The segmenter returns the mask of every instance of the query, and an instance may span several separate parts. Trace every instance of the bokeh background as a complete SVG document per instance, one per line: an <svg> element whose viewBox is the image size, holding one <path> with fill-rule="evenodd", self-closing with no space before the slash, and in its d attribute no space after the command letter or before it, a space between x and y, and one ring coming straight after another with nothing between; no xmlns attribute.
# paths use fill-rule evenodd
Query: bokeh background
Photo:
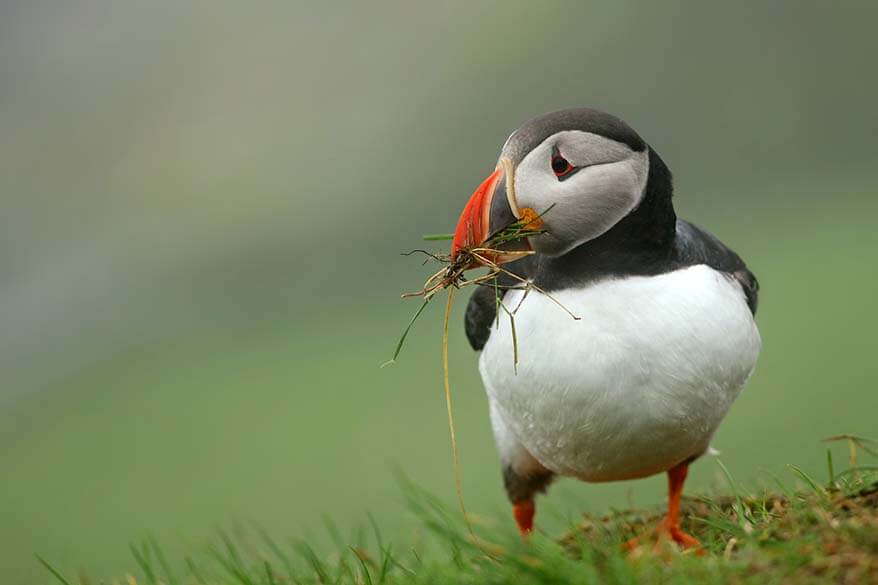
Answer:
<svg viewBox="0 0 878 585"><path fill-rule="evenodd" d="M678 214L710 228L745 257L762 282L759 322L766 346L757 372L715 440L724 462L740 482L752 486L791 463L824 477L824 436L844 432L875 435L878 174L876 170L876 4L797 2L394 2L148 2L11 0L0 3L0 565L5 583L48 582L32 555L39 553L70 574L121 575L133 566L127 542L153 533L174 560L208 543L218 528L259 523L280 538L321 537L324 514L347 533L374 515L388 536L404 544L417 527L407 514L393 470L453 502L453 485L440 370L440 307L432 307L413 333L398 365L380 370L417 303L397 296L418 286L428 270L398 253L422 245L421 234L450 231L467 196L492 168L505 137L527 118L564 106L591 105L621 115L649 141L676 173ZM450 344L465 497L472 511L505 520L507 514L474 355L456 324ZM540 525L551 532L584 510L661 502L663 479L595 486L560 481L542 507ZM712 487L719 468L710 460L696 466L690 492Z"/></svg>

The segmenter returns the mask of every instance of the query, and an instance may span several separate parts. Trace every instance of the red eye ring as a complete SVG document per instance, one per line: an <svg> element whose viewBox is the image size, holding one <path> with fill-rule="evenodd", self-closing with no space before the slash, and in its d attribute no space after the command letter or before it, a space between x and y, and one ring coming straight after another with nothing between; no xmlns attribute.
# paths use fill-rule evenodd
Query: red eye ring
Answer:
<svg viewBox="0 0 878 585"><path fill-rule="evenodd" d="M555 152L552 157L551 162L551 167L555 175L560 179L568 175L574 171L576 168L559 153Z"/></svg>

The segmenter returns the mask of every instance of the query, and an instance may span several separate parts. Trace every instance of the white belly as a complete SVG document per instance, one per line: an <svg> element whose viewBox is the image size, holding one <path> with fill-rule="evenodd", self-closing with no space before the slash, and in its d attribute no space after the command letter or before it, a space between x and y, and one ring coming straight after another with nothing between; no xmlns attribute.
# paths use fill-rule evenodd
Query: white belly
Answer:
<svg viewBox="0 0 878 585"><path fill-rule="evenodd" d="M518 372L513 369L513 343L509 320L502 312L499 327L495 326L480 358L480 370L489 398L508 429L541 464L556 473L595 482L650 476L705 451L713 434L754 368L762 342L739 285L722 274L702 265L652 277L636 277L600 282L583 289L556 291L553 296L582 319L577 322L545 296L532 291L522 303L515 318L519 352ZM513 310L524 293L511 290L504 301Z"/></svg>

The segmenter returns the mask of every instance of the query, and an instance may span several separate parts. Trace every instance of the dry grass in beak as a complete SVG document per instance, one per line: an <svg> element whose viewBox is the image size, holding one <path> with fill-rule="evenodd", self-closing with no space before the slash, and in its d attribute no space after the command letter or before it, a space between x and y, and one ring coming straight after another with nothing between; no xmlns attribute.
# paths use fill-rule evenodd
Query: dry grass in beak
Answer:
<svg viewBox="0 0 878 585"><path fill-rule="evenodd" d="M445 265L441 269L429 277L419 291L404 293L402 298L422 298L423 302L403 332L392 357L384 366L394 363L398 357L413 326L434 296L442 290L454 288L458 289L468 286L492 286L495 290L498 318L501 310L507 314L512 322L514 338L514 317L525 298L512 310L503 303L501 290L524 290L526 296L532 289L546 296L576 320L580 319L548 293L528 279L506 269L493 259L502 257L507 261L517 260L533 254L532 250L516 251L502 250L503 246L521 241L544 234L542 217L552 209L553 205L540 214L533 212L523 214L522 218L498 231L481 245L457 250L456 254L446 253L431 253L425 250L414 250L404 255L419 253L426 256L425 262L433 260ZM487 274L467 280L465 273L471 269L488 268ZM514 286L499 285L499 279L503 275L518 283ZM425 239L433 241L450 239L454 236L450 235L425 236ZM518 359L517 339L514 339L514 354L513 365L517 367Z"/></svg>
<svg viewBox="0 0 878 585"><path fill-rule="evenodd" d="M453 460L455 484L459 505L471 535L476 538L467 515L462 492L459 468L459 454L456 438L449 378L448 353L448 331L455 290L468 286L492 286L495 292L498 326L501 310L509 317L513 340L513 368L517 371L519 353L515 316L532 289L543 294L576 320L580 319L548 293L528 279L509 271L493 259L502 257L506 261L516 260L534 254L533 250L511 251L500 249L505 245L547 233L542 228L542 216L551 210L551 206L541 214L531 213L523 214L522 218L498 231L479 246L459 248L454 254L435 254L422 250L415 250L404 255L419 253L426 255L426 262L433 260L445 265L427 279L421 290L403 294L402 298L422 298L423 302L406 327L397 345L392 359L381 366L391 365L396 361L413 326L437 293L447 289L448 294L443 323L442 351L443 379ZM511 309L504 304L502 290L523 290L524 294L515 308ZM468 280L465 275L468 270L487 267L488 273ZM513 286L499 285L500 276L505 276L518 283ZM453 239L449 236L425 236L427 240Z"/></svg>

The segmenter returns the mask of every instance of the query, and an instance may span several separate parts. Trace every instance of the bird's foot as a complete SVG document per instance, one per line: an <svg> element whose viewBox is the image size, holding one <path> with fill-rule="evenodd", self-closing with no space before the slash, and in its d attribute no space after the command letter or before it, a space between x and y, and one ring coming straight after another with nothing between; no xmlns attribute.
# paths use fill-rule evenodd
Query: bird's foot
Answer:
<svg viewBox="0 0 878 585"><path fill-rule="evenodd" d="M682 530L679 524L670 522L666 518L648 535L647 540L654 541L653 548L653 552L660 552L664 544L669 541L676 543L682 550L689 551L698 556L704 555L705 551L700 542L695 538ZM639 551L642 545L643 538L639 537L634 537L623 544L623 550L630 552Z"/></svg>
<svg viewBox="0 0 878 585"><path fill-rule="evenodd" d="M691 550L698 556L705 554L704 548L698 540L689 534L683 531L678 524L674 525L668 525L663 521L657 530L659 534L659 542L664 538L668 538L677 544L682 550Z"/></svg>
<svg viewBox="0 0 878 585"><path fill-rule="evenodd" d="M513 513L519 532L523 538L527 538L533 529L533 521L535 513L535 505L533 500L524 500L513 505Z"/></svg>

